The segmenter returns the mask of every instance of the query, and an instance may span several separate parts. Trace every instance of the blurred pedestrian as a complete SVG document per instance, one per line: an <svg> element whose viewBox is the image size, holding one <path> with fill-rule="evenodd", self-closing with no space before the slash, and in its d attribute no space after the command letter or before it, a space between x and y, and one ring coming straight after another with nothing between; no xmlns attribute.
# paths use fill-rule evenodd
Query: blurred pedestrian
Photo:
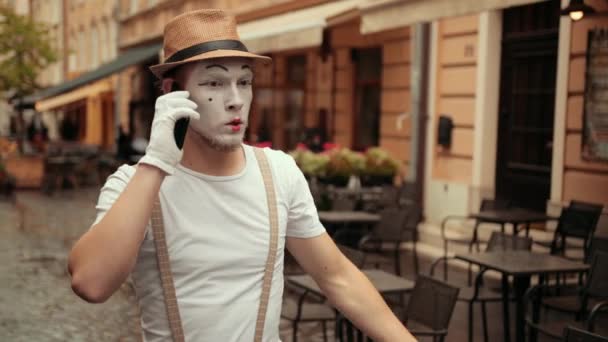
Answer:
<svg viewBox="0 0 608 342"><path fill-rule="evenodd" d="M27 128L27 136L28 140L33 148L37 152L45 152L48 139L48 128L42 119L40 113L35 113L30 123Z"/></svg>

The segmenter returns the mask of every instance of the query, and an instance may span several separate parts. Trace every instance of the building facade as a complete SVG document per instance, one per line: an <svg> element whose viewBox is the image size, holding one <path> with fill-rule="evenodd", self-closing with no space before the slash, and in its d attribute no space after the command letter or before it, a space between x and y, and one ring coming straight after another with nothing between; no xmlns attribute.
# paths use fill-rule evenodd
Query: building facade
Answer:
<svg viewBox="0 0 608 342"><path fill-rule="evenodd" d="M78 108L87 120L84 141L112 148L118 127L136 137L148 138L155 99L160 94L157 82L147 68L161 60L162 29L169 20L186 11L201 8L222 8L237 14L239 34L251 51L272 56L273 64L256 69L255 92L247 141L254 142L271 141L275 148L290 150L313 129L329 141L358 150L380 145L401 161L403 179L422 185L425 220L433 230L446 215L475 212L483 198L506 197L516 205L553 213L572 199L608 204L608 169L604 163L584 158L583 119L589 29L608 26L605 14L574 21L558 13L568 0L469 0L451 1L361 0L252 1L204 0L122 0L115 1L68 1L66 31L68 51L66 77L84 76L83 71L103 70L97 66L148 50L142 57L121 66L100 79L36 104L49 107ZM604 0L586 0L600 12L608 10ZM106 42L113 47L92 47L91 42ZM428 57L413 59L423 49L429 51ZM444 142L446 131L451 138Z"/></svg>
<svg viewBox="0 0 608 342"><path fill-rule="evenodd" d="M584 104L587 69L588 38L589 30L608 27L605 13L572 22L568 16L560 16L559 9L567 6L569 1L460 1L458 7L446 1L431 1L387 1L384 5L367 9L363 16L362 30L369 33L426 19L431 23L431 43L429 105L427 131L428 141L425 159L425 219L434 227L449 214L466 214L479 210L480 199L499 197L510 199L514 204L555 214L572 199L608 205L608 175L605 163L584 158ZM452 142L447 146L438 142L439 122L446 118L452 122ZM605 1L585 1L600 13L605 12L608 6Z"/></svg>

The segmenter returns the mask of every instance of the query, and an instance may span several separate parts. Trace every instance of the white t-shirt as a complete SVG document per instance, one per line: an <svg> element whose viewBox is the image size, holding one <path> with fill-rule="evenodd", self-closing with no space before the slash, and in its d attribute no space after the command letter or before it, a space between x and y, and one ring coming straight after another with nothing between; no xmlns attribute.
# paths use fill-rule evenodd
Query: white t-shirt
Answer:
<svg viewBox="0 0 608 342"><path fill-rule="evenodd" d="M165 225L166 236L182 323L187 341L213 341L232 342L253 341L254 333L269 242L269 226L267 201L262 177L252 147L243 145L246 161L244 169L236 175L224 177L211 176L195 172L180 165L172 176L166 176L159 193ZM306 181L292 157L280 151L264 149L271 166L277 199L279 224L279 244L264 331L264 342L279 342L279 327L283 288L283 262L285 237L311 238L326 232L320 222ZM145 342L168 341L170 334L157 267L153 235L149 224L132 276L141 309L141 322ZM97 206L97 217L95 223L99 222L118 197L135 171L135 166L122 165L107 181L101 191Z"/></svg>

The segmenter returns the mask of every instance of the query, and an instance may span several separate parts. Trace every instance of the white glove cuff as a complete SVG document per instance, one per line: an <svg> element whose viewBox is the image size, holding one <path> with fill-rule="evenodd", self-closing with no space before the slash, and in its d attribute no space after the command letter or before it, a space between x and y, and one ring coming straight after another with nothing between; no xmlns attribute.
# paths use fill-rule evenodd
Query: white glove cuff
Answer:
<svg viewBox="0 0 608 342"><path fill-rule="evenodd" d="M158 168L160 169L169 175L173 174L175 170L175 166L169 164L163 161L158 158L146 154L137 162L140 163L147 164Z"/></svg>

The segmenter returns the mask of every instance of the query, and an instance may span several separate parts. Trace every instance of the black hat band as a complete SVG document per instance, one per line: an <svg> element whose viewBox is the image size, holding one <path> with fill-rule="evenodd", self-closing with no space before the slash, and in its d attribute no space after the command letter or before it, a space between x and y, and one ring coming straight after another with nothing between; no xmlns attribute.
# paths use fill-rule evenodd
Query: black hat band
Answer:
<svg viewBox="0 0 608 342"><path fill-rule="evenodd" d="M198 55L212 51L219 50L235 50L239 51L248 52L247 48L241 41L235 40L216 40L202 43L195 45L189 47L178 51L165 60L165 63L179 62Z"/></svg>

